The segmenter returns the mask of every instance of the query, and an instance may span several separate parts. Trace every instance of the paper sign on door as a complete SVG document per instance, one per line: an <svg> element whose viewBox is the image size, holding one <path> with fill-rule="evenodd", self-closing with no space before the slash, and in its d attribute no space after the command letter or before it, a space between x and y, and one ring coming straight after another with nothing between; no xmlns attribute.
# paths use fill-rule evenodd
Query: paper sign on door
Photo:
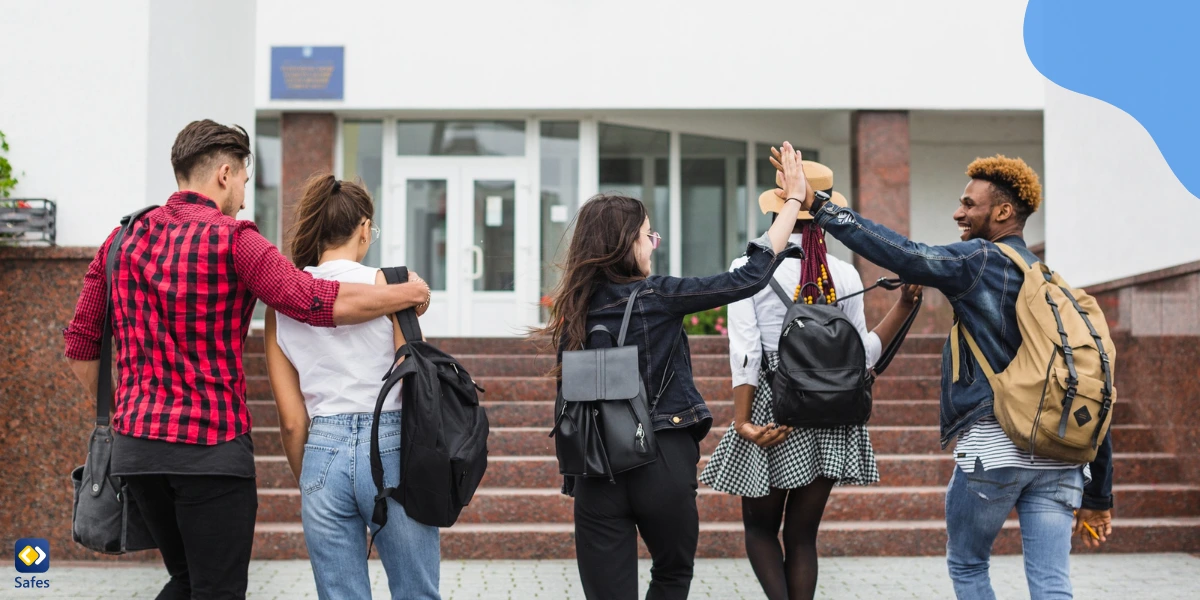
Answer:
<svg viewBox="0 0 1200 600"><path fill-rule="evenodd" d="M566 223L568 220L568 210L566 205L560 205L552 205L550 212L550 221L553 223Z"/></svg>
<svg viewBox="0 0 1200 600"><path fill-rule="evenodd" d="M486 196L485 224L489 227L499 227L503 225L503 196Z"/></svg>

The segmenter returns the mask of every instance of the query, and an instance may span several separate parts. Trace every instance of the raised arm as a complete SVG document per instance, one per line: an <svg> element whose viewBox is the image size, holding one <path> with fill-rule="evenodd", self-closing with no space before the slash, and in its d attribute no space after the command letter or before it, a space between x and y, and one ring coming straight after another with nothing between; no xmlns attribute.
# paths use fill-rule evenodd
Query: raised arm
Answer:
<svg viewBox="0 0 1200 600"><path fill-rule="evenodd" d="M911 241L904 236L882 225L870 221L849 208L838 206L831 202L826 202L814 214L816 224L851 250L873 263L897 274L906 282L938 289L953 299L969 290L981 274L988 255L981 239L941 246L932 246ZM789 158L794 152L786 142L779 160L773 157L772 161L782 173L785 186L804 174L797 158L793 161ZM802 207L808 211L814 203L814 192L810 189Z"/></svg>

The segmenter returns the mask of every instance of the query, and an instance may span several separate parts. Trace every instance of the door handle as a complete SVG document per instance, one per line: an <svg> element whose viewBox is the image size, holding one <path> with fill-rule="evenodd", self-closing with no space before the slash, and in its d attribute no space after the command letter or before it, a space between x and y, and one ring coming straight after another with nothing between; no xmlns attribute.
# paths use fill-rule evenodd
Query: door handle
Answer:
<svg viewBox="0 0 1200 600"><path fill-rule="evenodd" d="M481 278L483 273L483 251L478 245L473 245L467 248L472 255L472 269L469 273L469 279L473 280L477 280Z"/></svg>

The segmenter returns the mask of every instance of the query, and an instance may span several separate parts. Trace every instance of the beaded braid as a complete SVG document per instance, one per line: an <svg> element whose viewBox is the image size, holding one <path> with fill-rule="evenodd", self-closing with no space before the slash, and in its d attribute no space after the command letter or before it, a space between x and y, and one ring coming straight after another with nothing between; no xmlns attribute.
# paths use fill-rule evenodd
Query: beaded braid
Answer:
<svg viewBox="0 0 1200 600"><path fill-rule="evenodd" d="M800 296L802 289L807 295L803 297L806 304L812 304L816 301L811 286L805 287L809 283L814 283L827 303L831 305L837 300L836 290L828 268L827 252L824 239L824 231L814 222L810 221L805 223L802 229L802 237L801 246L805 257L802 261L800 280L793 295L793 302L800 302Z"/></svg>

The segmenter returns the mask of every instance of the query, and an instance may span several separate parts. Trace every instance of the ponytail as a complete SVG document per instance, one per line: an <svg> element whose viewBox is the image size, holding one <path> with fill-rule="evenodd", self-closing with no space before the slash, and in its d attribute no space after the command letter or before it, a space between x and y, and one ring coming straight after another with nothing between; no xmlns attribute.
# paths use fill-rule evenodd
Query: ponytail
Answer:
<svg viewBox="0 0 1200 600"><path fill-rule="evenodd" d="M807 221L802 227L802 237L801 246L805 256L802 261L800 282L793 296L793 301L811 304L818 303L823 295L826 304L833 304L837 299L837 293L829 270L824 231L813 221Z"/></svg>
<svg viewBox="0 0 1200 600"><path fill-rule="evenodd" d="M295 222L290 231L290 250L292 260L297 267L316 266L325 250L339 246L349 240L364 219L372 219L374 214L373 201L364 186L358 183L338 181L332 174L316 174L305 183L301 198L297 205Z"/></svg>

